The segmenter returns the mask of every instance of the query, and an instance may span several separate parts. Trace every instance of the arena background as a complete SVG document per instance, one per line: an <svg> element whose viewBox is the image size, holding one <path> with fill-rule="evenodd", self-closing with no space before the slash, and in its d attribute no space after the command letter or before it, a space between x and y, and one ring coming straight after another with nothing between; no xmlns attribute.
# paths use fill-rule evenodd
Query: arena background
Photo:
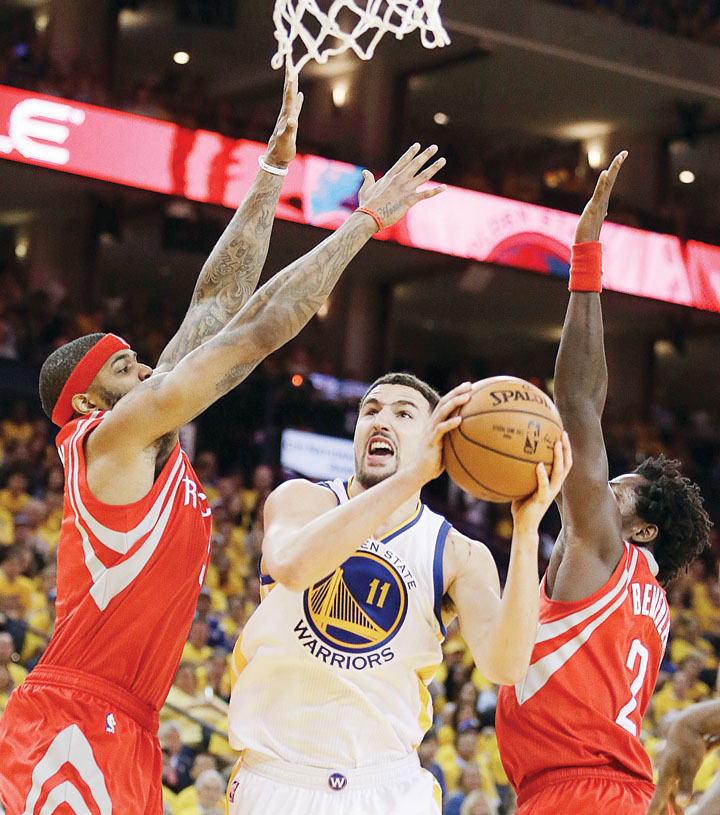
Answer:
<svg viewBox="0 0 720 815"><path fill-rule="evenodd" d="M442 50L424 51L416 37L384 41L368 64L346 54L300 74L306 101L299 129L299 156L287 180L263 280L313 246L353 209L360 166L382 172L411 141L436 142L449 161L439 180L456 187L383 241L373 241L352 264L324 308L295 341L278 352L182 434L215 510L212 564L177 679L162 715L167 813L214 812L222 779L202 770L226 772L234 757L222 735L229 691L227 655L258 598L257 571L263 499L274 484L295 473L317 478L348 473L348 445L363 384L389 369L412 370L442 391L465 379L508 372L530 379L552 393L553 365L567 298L565 278L574 220L592 191L598 172L623 147L631 152L615 188L604 236L612 289L603 295L610 384L604 425L613 476L660 452L682 459L686 473L699 483L714 522L720 515L720 7L718 0L502 0L443 0L443 13L453 44ZM281 76L269 67L274 48L271 3L246 0L7 0L0 7L0 496L0 708L38 658L53 626L55 550L62 504L62 473L37 396L38 365L60 343L98 329L121 333L150 365L180 322L204 259L239 201L280 108ZM445 662L433 684L436 718L422 758L443 778L447 813L512 813L513 804L497 753L492 724L496 689L475 671L463 641L450 629ZM669 591L673 609L671 643L643 734L654 761L672 712L717 693L720 617L717 535L711 548ZM489 544L503 573L511 528L508 507L472 500L442 478L429 487L425 499L463 531ZM542 559L548 556L559 523L553 510L543 524ZM697 780L698 791L708 786L720 762L712 751ZM158 182L154 174L164 160L169 168Z"/></svg>

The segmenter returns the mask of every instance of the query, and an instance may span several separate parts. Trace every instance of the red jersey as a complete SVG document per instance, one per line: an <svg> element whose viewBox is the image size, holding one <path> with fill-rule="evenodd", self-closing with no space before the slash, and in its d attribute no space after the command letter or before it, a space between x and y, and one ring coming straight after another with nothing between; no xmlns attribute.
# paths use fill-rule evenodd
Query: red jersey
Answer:
<svg viewBox="0 0 720 815"><path fill-rule="evenodd" d="M211 535L211 509L187 457L177 443L147 496L129 505L107 505L94 497L87 486L84 440L104 419L108 412L97 412L69 423L59 432L56 442L65 470L64 511L58 548L57 613L55 632L39 664L50 667L78 669L119 685L155 709L164 704L179 663L209 559Z"/></svg>
<svg viewBox="0 0 720 815"><path fill-rule="evenodd" d="M501 759L520 804L544 785L569 778L600 776L652 784L651 762L638 737L641 722L654 689L670 626L669 611L665 593L657 582L644 551L626 542L624 554L608 582L592 595L579 601L561 602L547 597L544 578L541 584L539 626L528 674L515 687L502 686L498 700L496 724Z"/></svg>

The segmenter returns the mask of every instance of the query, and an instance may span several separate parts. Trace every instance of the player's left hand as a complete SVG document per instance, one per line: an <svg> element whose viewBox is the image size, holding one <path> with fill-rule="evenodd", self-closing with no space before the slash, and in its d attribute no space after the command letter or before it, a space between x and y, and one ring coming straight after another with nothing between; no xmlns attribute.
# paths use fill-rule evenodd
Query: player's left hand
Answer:
<svg viewBox="0 0 720 815"><path fill-rule="evenodd" d="M462 418L459 414L459 410L472 396L472 386L470 382L465 382L451 390L440 399L429 419L425 434L425 443L421 448L415 461L408 463L408 468L418 480L418 489L444 472L443 449L443 439L446 433L460 425Z"/></svg>
<svg viewBox="0 0 720 815"><path fill-rule="evenodd" d="M601 173L597 183L592 197L585 207L577 225L575 235L575 243L598 241L603 223L607 214L609 201L616 178L622 165L628 154L627 151L622 151L614 159L609 168Z"/></svg>
<svg viewBox="0 0 720 815"><path fill-rule="evenodd" d="M521 528L536 531L543 517L559 492L572 466L572 452L568 434L564 431L560 440L555 443L553 454L553 464L550 477L543 463L539 463L536 469L538 484L536 491L529 496L512 502L511 507L515 529Z"/></svg>
<svg viewBox="0 0 720 815"><path fill-rule="evenodd" d="M662 753L658 770L658 781L646 815L666 815L668 803L672 806L673 815L682 815L691 798L695 776L706 754L707 744L703 735L679 718L673 724L668 733L666 746Z"/></svg>
<svg viewBox="0 0 720 815"><path fill-rule="evenodd" d="M285 81L283 93L283 104L273 133L269 141L265 159L269 165L285 169L296 154L296 137L300 112L302 108L304 97L303 93L298 92L298 77L286 67Z"/></svg>

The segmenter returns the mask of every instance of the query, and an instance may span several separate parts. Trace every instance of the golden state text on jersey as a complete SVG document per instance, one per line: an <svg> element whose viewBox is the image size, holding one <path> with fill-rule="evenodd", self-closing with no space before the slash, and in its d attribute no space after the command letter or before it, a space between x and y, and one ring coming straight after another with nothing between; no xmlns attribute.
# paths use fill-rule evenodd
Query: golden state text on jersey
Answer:
<svg viewBox="0 0 720 815"><path fill-rule="evenodd" d="M408 566L386 545L372 539L365 542L359 551L329 576L305 591L303 597L304 617L294 627L300 641L316 658L335 666L360 670L387 662L395 656L390 644L404 621L408 606L408 590L418 587Z"/></svg>
<svg viewBox="0 0 720 815"><path fill-rule="evenodd" d="M288 761L316 766L364 766L405 756L414 749L431 723L432 707L427 687L442 659L441 643L445 633L441 616L443 588L442 553L451 524L419 502L409 518L385 535L367 540L333 572L302 592L293 592L273 581L271 575L261 575L263 600L246 625L233 656L233 687L229 725L231 744L237 749L250 749ZM350 501L352 484L338 480L322 484L334 492L339 503Z"/></svg>

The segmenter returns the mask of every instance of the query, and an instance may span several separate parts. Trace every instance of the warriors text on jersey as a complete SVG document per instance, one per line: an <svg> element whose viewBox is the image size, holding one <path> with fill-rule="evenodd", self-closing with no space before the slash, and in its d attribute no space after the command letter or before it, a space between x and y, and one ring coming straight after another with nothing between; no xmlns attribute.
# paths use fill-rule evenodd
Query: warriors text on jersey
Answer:
<svg viewBox="0 0 720 815"><path fill-rule="evenodd" d="M520 804L543 786L558 781L588 777L616 778L652 784L651 763L638 737L641 722L655 685L670 627L669 612L665 594L653 575L651 554L626 542L622 558L608 582L591 596L576 602L558 602L547 597L543 579L540 597L540 623L529 669L524 679L515 686L500 688L496 720L501 757Z"/></svg>
<svg viewBox="0 0 720 815"><path fill-rule="evenodd" d="M55 633L40 664L76 668L117 683L147 703L159 708L164 702L175 674L209 559L211 517L209 506L185 453L177 443L148 495L132 505L113 506L101 503L90 492L86 480L83 440L108 414L104 412L69 423L60 432L57 443L65 470L65 501L58 555L57 619Z"/></svg>
<svg viewBox="0 0 720 815"><path fill-rule="evenodd" d="M320 767L363 767L404 758L418 745L431 722L432 705L427 686L441 661L443 573L442 564L444 545L451 524L419 502L415 512L404 523L377 539L371 537L333 573L303 592L293 592L263 576L263 600L248 622L233 654L234 682L230 706L229 737L234 749L249 749L287 762ZM350 499L348 484L338 480L328 484L341 504Z"/></svg>

